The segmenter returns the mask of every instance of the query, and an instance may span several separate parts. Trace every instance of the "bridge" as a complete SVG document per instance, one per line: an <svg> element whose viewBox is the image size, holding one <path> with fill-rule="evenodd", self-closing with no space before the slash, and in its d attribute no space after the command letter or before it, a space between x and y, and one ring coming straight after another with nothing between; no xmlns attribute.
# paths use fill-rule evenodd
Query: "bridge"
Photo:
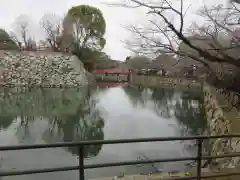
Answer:
<svg viewBox="0 0 240 180"><path fill-rule="evenodd" d="M84 170L97 168L118 166L129 165L145 164L162 163L184 161L197 161L197 166L195 171L188 174L184 177L174 177L167 180L199 180L211 178L215 178L215 180L221 177L229 177L228 180L234 180L234 176L237 180L240 176L240 171L231 171L227 173L213 173L206 175L202 170L203 160L210 160L219 158L232 157L239 157L240 153L225 154L221 155L213 156L206 156L202 153L203 151L203 140L216 139L240 138L240 134L234 134L230 135L207 136L176 137L167 137L149 138L129 139L107 140L98 140L86 141L70 142L47 144L21 145L5 146L0 146L0 152L7 151L14 151L30 149L58 148L63 147L78 147L78 164L73 166L62 167L48 168L39 169L19 170L0 171L0 178L10 176L24 175L55 172L68 171L78 170L79 174L79 180L85 180L85 175ZM121 162L105 163L97 164L84 164L84 147L91 145L114 144L128 143L155 142L183 141L187 141L189 140L195 140L197 143L197 155L195 156L174 158L170 158L146 160L129 161ZM149 179L149 176L140 175L133 179L136 180ZM100 178L100 180L107 179L111 180L112 178ZM163 180L166 178L159 177L156 179ZM124 177L121 177L122 180L125 180Z"/></svg>
<svg viewBox="0 0 240 180"><path fill-rule="evenodd" d="M95 75L96 80L101 81L109 81L116 82L114 81L118 82L120 81L123 82L129 82L130 80L130 76L131 72L127 70L124 71L118 68L113 68L115 69L98 69L94 70L93 74Z"/></svg>
<svg viewBox="0 0 240 180"><path fill-rule="evenodd" d="M131 84L127 82L96 82L94 83L93 84L93 85L98 86L112 87L121 86L130 86Z"/></svg>
<svg viewBox="0 0 240 180"><path fill-rule="evenodd" d="M121 71L117 68L113 68L115 69L97 69L93 72L96 73L112 74L127 75L131 74L130 73L129 71Z"/></svg>

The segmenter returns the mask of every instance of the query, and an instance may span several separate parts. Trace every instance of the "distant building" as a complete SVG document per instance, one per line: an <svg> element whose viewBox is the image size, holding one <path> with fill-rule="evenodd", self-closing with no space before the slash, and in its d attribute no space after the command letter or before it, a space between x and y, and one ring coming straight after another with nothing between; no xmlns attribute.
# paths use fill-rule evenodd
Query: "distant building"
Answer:
<svg viewBox="0 0 240 180"><path fill-rule="evenodd" d="M31 38L29 38L27 42L27 48L25 49L30 50L34 51L37 50L37 45L35 40Z"/></svg>
<svg viewBox="0 0 240 180"><path fill-rule="evenodd" d="M205 36L195 35L187 38L191 41L191 43L204 50L209 51L212 55L217 56L220 54L217 50L208 50L213 48L212 44L213 45L215 44L211 37ZM185 56L178 56L179 63L178 67L179 66L191 68L194 64L196 67L196 71L198 71L197 75L198 74L206 73L208 71L207 70L202 63L195 60L189 57ZM205 60L214 71L220 73L224 72L222 71L229 73L227 72L232 72L236 70L236 69L237 68L232 65L225 63L220 63L212 62L208 60ZM240 38L240 30L236 30L232 35L218 37L218 43L220 43L222 48L223 47L230 47L232 42L238 40L239 42ZM200 57L197 52L188 46L183 43L181 43L179 47L179 50L183 52L183 53L186 52L193 55L197 57ZM233 57L234 57L238 58L240 54L240 52L239 54L240 48L231 48L233 49L226 50L223 52ZM216 47L220 47L217 44ZM200 59L204 61L204 58Z"/></svg>
<svg viewBox="0 0 240 180"><path fill-rule="evenodd" d="M47 44L49 43L43 40L40 40L38 43L38 48L40 51L45 50L50 48L49 44Z"/></svg>

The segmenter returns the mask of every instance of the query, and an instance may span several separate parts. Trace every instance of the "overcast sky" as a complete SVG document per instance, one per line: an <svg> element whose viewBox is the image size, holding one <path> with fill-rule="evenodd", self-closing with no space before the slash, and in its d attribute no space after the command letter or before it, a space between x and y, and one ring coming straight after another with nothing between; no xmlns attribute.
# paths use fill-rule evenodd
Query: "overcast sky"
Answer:
<svg viewBox="0 0 240 180"><path fill-rule="evenodd" d="M133 23L138 23L144 20L144 14L142 10L138 9L128 9L120 7L109 7L103 3L109 2L114 3L120 0L59 0L1 0L0 13L0 28L3 28L7 30L11 28L14 21L20 14L29 14L33 21L37 26L40 18L42 17L44 13L55 13L61 15L67 12L68 9L75 5L85 4L89 4L98 7L102 11L104 16L106 20L107 25L106 38L107 42L105 50L113 59L120 60L124 60L126 56L130 55L130 52L124 48L124 44L120 41L122 40L131 38L130 34L126 30L122 28L122 25L125 25ZM193 11L200 7L203 3L212 4L215 0L193 0L185 0L184 2L185 6L192 4L191 11ZM186 17L188 20L186 21L190 24L191 21L197 21L191 14Z"/></svg>

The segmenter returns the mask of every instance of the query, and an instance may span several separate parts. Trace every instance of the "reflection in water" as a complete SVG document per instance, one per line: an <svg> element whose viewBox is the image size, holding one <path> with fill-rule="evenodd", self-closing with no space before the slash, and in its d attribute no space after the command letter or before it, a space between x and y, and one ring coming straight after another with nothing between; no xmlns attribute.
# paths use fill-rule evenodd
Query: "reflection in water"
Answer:
<svg viewBox="0 0 240 180"><path fill-rule="evenodd" d="M145 104L150 101L154 102L153 103L153 109L156 113L158 115L165 118L171 118L175 117L179 122L183 129L181 134L182 136L189 135L200 135L204 133L207 125L205 118L205 113L202 101L201 100L202 98L200 93L198 94L176 89L149 89L138 87L132 88L134 87L123 87L124 90L129 97L134 106L140 105L149 107L149 104Z"/></svg>
<svg viewBox="0 0 240 180"><path fill-rule="evenodd" d="M175 115L178 120L186 127L188 127L184 133L182 134L184 135L188 134L193 135L202 135L204 132L207 125L205 119L205 113L204 109L203 104L198 104L195 107L191 100L184 100L180 103L181 102L177 102L175 108L176 108Z"/></svg>
<svg viewBox="0 0 240 180"><path fill-rule="evenodd" d="M155 110L157 113L157 114L166 118L170 118L171 116L171 109L173 105L173 103L172 99L174 94L174 90L172 89L153 89L152 96L152 98L154 102L155 106ZM161 109L160 111L158 110Z"/></svg>
<svg viewBox="0 0 240 180"><path fill-rule="evenodd" d="M72 114L68 114L60 116L49 117L50 125L51 128L46 131L44 135L52 138L57 136L57 137L61 136L62 138L59 140L66 142L86 140L103 140L104 136L102 128L104 127L104 123L103 119L99 116L99 111L95 108L96 104L95 100L87 96L83 104L80 104L76 110L76 113ZM84 157L91 157L97 155L101 149L101 145L93 145L85 147L84 152ZM78 154L78 147L69 147L69 150L74 154Z"/></svg>
<svg viewBox="0 0 240 180"><path fill-rule="evenodd" d="M155 137L164 136L184 136L201 134L205 131L206 123L201 98L201 94L197 93L174 89L155 89L125 86L111 88L101 87L97 87L74 89L38 89L17 93L10 93L14 90L6 89L0 95L0 144L26 144L45 143L66 142L86 140L101 140L106 139L129 138ZM174 142L162 143L143 144L145 143L133 144L107 145L87 146L84 150L84 154L89 164L129 160L136 160L140 153L144 153L149 159L184 156L189 156L189 154L195 154L195 150L186 148L184 142ZM51 163L65 166L75 164L78 149L74 147L51 151L47 149L36 152L28 151L24 154L20 155L13 152L8 156L4 157L4 168L8 169L11 168L21 169L24 160L25 166L33 167L38 166L42 167L49 166L57 167ZM95 169L85 175L89 178L94 178L102 176L111 176L118 175L123 169L120 167L110 168ZM168 170L172 170L184 168L185 164L180 162L175 164L157 164L156 166L162 169ZM148 172L154 170L149 166L145 166L141 169L132 165L131 168L124 169L125 173L131 173ZM56 175L43 177L35 175L27 176L31 179L64 179L64 176ZM69 172L68 179L76 179L76 177ZM45 154L48 154L47 159L42 160ZM32 160L31 153L36 160Z"/></svg>
<svg viewBox="0 0 240 180"><path fill-rule="evenodd" d="M53 97L51 96L53 90L42 89L44 90L37 90L36 94L31 91L25 92L20 94L16 94L3 98L7 102L11 102L12 108L15 112L13 114L20 111L21 114L14 116L7 116L10 114L9 110L2 108L2 113L0 119L0 125L1 129L7 129L12 124L15 119L19 120L18 126L16 128L16 134L20 142L34 143L36 138L31 132L34 121L43 121L47 119L47 124L45 124L44 131L42 134L42 138L46 143L79 141L84 140L103 140L104 136L102 128L104 127L104 120L100 116L99 111L95 107L97 101L90 97L89 91L86 92L77 90L75 92L71 89L67 97L67 90L61 92ZM85 157L89 157L96 156L101 149L101 144L96 146L89 146L85 147L84 152ZM36 111L38 116L30 115L28 109L25 111L21 109L25 106L33 106L39 110L32 111L33 115ZM78 150L77 147L69 147L68 150L73 154L78 154ZM63 110L62 106L72 106L70 110L65 110L65 113L60 111ZM72 96L79 100L78 104L71 102ZM53 113L55 112L61 112L60 115ZM85 92L85 96L81 94ZM5 109L6 116L4 113ZM47 110L45 105L47 105Z"/></svg>
<svg viewBox="0 0 240 180"><path fill-rule="evenodd" d="M7 129L12 123L14 119L14 116L10 116L0 115L0 129Z"/></svg>

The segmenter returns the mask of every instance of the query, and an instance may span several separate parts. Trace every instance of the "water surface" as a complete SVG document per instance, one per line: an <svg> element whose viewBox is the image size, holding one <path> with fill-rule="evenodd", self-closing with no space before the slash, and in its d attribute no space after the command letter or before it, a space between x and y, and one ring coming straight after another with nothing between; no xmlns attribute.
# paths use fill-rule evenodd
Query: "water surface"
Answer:
<svg viewBox="0 0 240 180"><path fill-rule="evenodd" d="M12 93L13 89L2 89L0 97L0 145L32 144L43 143L68 142L83 140L96 140L130 138L164 137L173 136L186 136L200 134L204 132L206 124L200 93L175 89L154 89L125 86L123 87L97 87L73 89L35 89L20 93ZM110 162L116 162L128 160L182 157L196 154L196 150L193 142L156 142L154 143L143 143L89 146L84 149L85 163L88 164ZM47 168L77 165L78 159L78 152L76 148L59 148L32 150L1 152L0 157L0 165L2 170L23 170L35 168ZM86 178L93 178L120 175L121 173L128 174L145 173L155 171L156 169L165 170L180 170L186 168L186 162L177 162L175 163L161 163L152 165L115 167L86 170ZM11 180L15 179L26 180L34 179L38 180L42 179L49 180L74 180L78 178L78 171L70 171L66 172L8 177L2 178Z"/></svg>

